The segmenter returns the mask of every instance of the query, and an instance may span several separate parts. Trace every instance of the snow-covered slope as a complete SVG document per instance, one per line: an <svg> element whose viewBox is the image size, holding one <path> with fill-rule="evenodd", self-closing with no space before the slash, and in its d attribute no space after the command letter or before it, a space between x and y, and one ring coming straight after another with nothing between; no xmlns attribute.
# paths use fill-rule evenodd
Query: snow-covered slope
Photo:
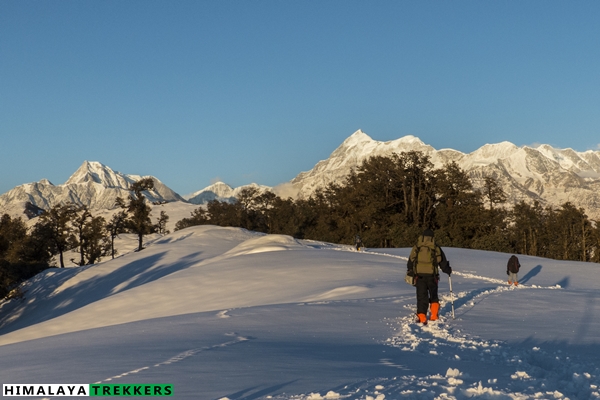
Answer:
<svg viewBox="0 0 600 400"><path fill-rule="evenodd" d="M46 179L34 183L30 183L18 186L0 196L0 212L14 213L20 209L18 214L22 214L23 203L29 202L46 210L56 204L70 202L80 205L86 205L92 209L108 209L113 208L117 197L127 198L131 184L145 177L134 175L128 175L114 171L109 167L98 162L91 162L85 161L71 177L63 185L54 185ZM182 197L170 189L155 177L151 177L154 181L155 189L147 193L147 199L153 202L183 201Z"/></svg>
<svg viewBox="0 0 600 400"><path fill-rule="evenodd" d="M323 187L331 182L341 182L351 169L356 167L370 156L379 155L383 156L410 151L419 151L428 155L436 168L440 168L448 162L455 161L472 179L476 188L482 187L484 176L491 176L497 179L507 193L509 204L522 200L530 201L538 200L545 204L559 206L567 201L585 209L591 218L600 218L600 151L577 152L571 149L555 149L548 145L542 145L536 148L526 146L518 147L509 142L485 145L469 154L450 149L437 150L413 136L406 136L396 140L387 142L375 141L359 129L347 139L325 160L320 161L309 171L301 173L290 182L300 197L309 197L318 187Z"/></svg>
<svg viewBox="0 0 600 400"><path fill-rule="evenodd" d="M265 235L234 228L202 226L185 229L159 239L145 249L94 266L48 270L25 283L25 299L0 303L0 381L4 383L173 383L175 399L282 399L299 400L354 399L360 400L417 399L557 399L586 400L600 398L600 368L596 365L600 351L597 264L551 260L521 255L520 286L507 286L505 271L509 254L448 248L444 249L453 267L453 295L449 291L447 275L440 280L441 320L422 327L414 322L415 291L402 280L409 249L368 249L364 252L353 251L351 246L299 240L279 235ZM450 317L453 304L456 318Z"/></svg>

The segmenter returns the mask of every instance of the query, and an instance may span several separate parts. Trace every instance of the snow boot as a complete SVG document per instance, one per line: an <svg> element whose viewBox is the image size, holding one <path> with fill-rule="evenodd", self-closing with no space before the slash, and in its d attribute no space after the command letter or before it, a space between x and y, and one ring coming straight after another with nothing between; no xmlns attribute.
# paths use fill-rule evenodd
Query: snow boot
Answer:
<svg viewBox="0 0 600 400"><path fill-rule="evenodd" d="M430 304L430 320L433 321L438 320L439 304L438 302L434 302Z"/></svg>
<svg viewBox="0 0 600 400"><path fill-rule="evenodd" d="M514 283L515 286L518 286L518 282L516 280Z"/></svg>
<svg viewBox="0 0 600 400"><path fill-rule="evenodd" d="M421 313L420 312L417 316L419 321L417 321L423 324L423 325L427 325L427 318L425 314Z"/></svg>
<svg viewBox="0 0 600 400"><path fill-rule="evenodd" d="M512 283L509 279L508 281L508 284L509 286L513 284Z"/></svg>

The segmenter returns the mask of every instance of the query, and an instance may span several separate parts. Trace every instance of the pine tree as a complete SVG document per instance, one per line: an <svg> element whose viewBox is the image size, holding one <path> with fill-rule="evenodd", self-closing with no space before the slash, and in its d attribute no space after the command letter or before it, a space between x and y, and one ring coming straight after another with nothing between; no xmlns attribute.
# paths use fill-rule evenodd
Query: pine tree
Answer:
<svg viewBox="0 0 600 400"><path fill-rule="evenodd" d="M437 203L435 209L435 220L440 232L436 237L437 241L441 245L466 248L470 248L473 240L476 236L482 222L483 204L480 192L473 190L473 186L467 175L456 163L454 162L445 165L442 169L437 171L436 180Z"/></svg>
<svg viewBox="0 0 600 400"><path fill-rule="evenodd" d="M31 234L28 234L26 224L19 218L14 219L5 213L0 219L0 299L5 298L19 297L23 294L18 290L18 285L23 281L31 277L49 267L49 263L52 256L49 250L48 234L39 235L38 228L34 227Z"/></svg>
<svg viewBox="0 0 600 400"><path fill-rule="evenodd" d="M184 229L188 227L207 224L209 221L208 214L205 208L199 207L191 212L191 218L184 218L176 223L175 228L176 232L178 230Z"/></svg>
<svg viewBox="0 0 600 400"><path fill-rule="evenodd" d="M68 203L63 205L56 205L41 215L38 224L42 225L47 229L40 229L40 232L44 232L49 235L48 239L52 244L54 253L59 255L60 268L64 268L64 264L63 253L68 249L69 245L72 241L73 230L71 224L72 219L76 216L78 207L71 203Z"/></svg>
<svg viewBox="0 0 600 400"><path fill-rule="evenodd" d="M101 261L101 258L111 253L112 250L110 237L108 234L106 226L106 222L104 218L100 216L96 216L91 218L88 224L86 225L84 235L85 241L86 263L87 265L96 263Z"/></svg>
<svg viewBox="0 0 600 400"><path fill-rule="evenodd" d="M591 225L586 214L582 208L577 208L569 202L562 204L560 209L551 212L548 222L547 232L550 254L549 256L556 259L588 261L590 257L590 245Z"/></svg>
<svg viewBox="0 0 600 400"><path fill-rule="evenodd" d="M106 230L108 231L109 239L110 253L113 260L115 257L116 251L114 245L115 238L120 234L126 232L127 222L127 213L122 210L114 214L110 221L106 225Z"/></svg>
<svg viewBox="0 0 600 400"><path fill-rule="evenodd" d="M72 223L74 234L72 237L71 245L73 248L77 248L77 252L79 252L80 256L80 260L76 264L80 266L86 265L86 249L87 245L86 240L87 240L85 231L87 226L88 221L92 216L90 212L86 206L81 206L74 215L72 219ZM72 259L71 261L75 263Z"/></svg>
<svg viewBox="0 0 600 400"><path fill-rule="evenodd" d="M489 203L489 208L493 209L495 204L501 204L506 202L507 196L502 187L494 177L488 176L484 176L484 185L482 189L483 195Z"/></svg>
<svg viewBox="0 0 600 400"><path fill-rule="evenodd" d="M513 206L512 210L509 214L509 218L512 220L511 225L512 236L515 243L515 252L528 255L537 256L542 256L541 250L542 248L542 238L544 234L547 216L540 203L536 201L531 205L521 201Z"/></svg>
<svg viewBox="0 0 600 400"><path fill-rule="evenodd" d="M4 259L11 263L19 262L20 257L20 252L27 236L27 227L21 218L12 219L8 214L4 214L0 219L0 259Z"/></svg>
<svg viewBox="0 0 600 400"><path fill-rule="evenodd" d="M151 208L146 202L143 192L154 188L154 182L152 178L144 178L131 185L130 190L132 191L127 202L121 198L117 198L117 204L128 212L128 217L126 221L126 225L129 231L138 235L138 251L143 250L143 236L155 231L155 227L152 223L150 218Z"/></svg>
<svg viewBox="0 0 600 400"><path fill-rule="evenodd" d="M159 233L165 235L171 233L166 229L166 225L169 219L169 217L164 210L160 212L160 215L157 220L156 228L158 232Z"/></svg>

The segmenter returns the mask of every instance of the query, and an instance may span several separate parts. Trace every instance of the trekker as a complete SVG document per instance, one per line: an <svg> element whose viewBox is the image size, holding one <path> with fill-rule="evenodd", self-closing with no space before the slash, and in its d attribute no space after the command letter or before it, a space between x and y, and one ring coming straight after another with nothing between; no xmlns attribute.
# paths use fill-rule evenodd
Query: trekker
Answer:
<svg viewBox="0 0 600 400"><path fill-rule="evenodd" d="M516 287L518 284L518 273L520 268L520 264L518 259L517 256L513 255L509 258L507 265L508 285L511 285L513 282Z"/></svg>
<svg viewBox="0 0 600 400"><path fill-rule="evenodd" d="M440 247L435 244L433 231L427 228L418 239L417 244L413 247L407 263L407 274L415 277L415 281L417 300L417 316L420 323L427 324L427 312L430 308L430 321L438 320L439 307L438 288L439 274L438 269L449 275L453 272L444 253Z"/></svg>
<svg viewBox="0 0 600 400"><path fill-rule="evenodd" d="M361 251L359 250L364 247L361 239L359 235L357 234L355 237L355 246L357 251Z"/></svg>

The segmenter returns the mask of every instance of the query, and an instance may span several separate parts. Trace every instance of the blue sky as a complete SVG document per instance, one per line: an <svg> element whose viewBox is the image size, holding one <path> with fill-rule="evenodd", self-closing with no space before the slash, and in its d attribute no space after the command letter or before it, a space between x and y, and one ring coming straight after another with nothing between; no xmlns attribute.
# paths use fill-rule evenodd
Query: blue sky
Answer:
<svg viewBox="0 0 600 400"><path fill-rule="evenodd" d="M438 149L448 147L468 153L485 144L507 140L519 145L542 143L582 151L599 148L600 129L600 2L596 1L278 1L134 1L59 1L0 0L0 194L17 185L47 178L57 185L65 182L84 160L99 161L123 173L153 175L182 195L201 189L218 178L233 186L254 182L272 186L288 181L326 157L348 136L360 128L375 140L387 141L411 134Z"/></svg>

